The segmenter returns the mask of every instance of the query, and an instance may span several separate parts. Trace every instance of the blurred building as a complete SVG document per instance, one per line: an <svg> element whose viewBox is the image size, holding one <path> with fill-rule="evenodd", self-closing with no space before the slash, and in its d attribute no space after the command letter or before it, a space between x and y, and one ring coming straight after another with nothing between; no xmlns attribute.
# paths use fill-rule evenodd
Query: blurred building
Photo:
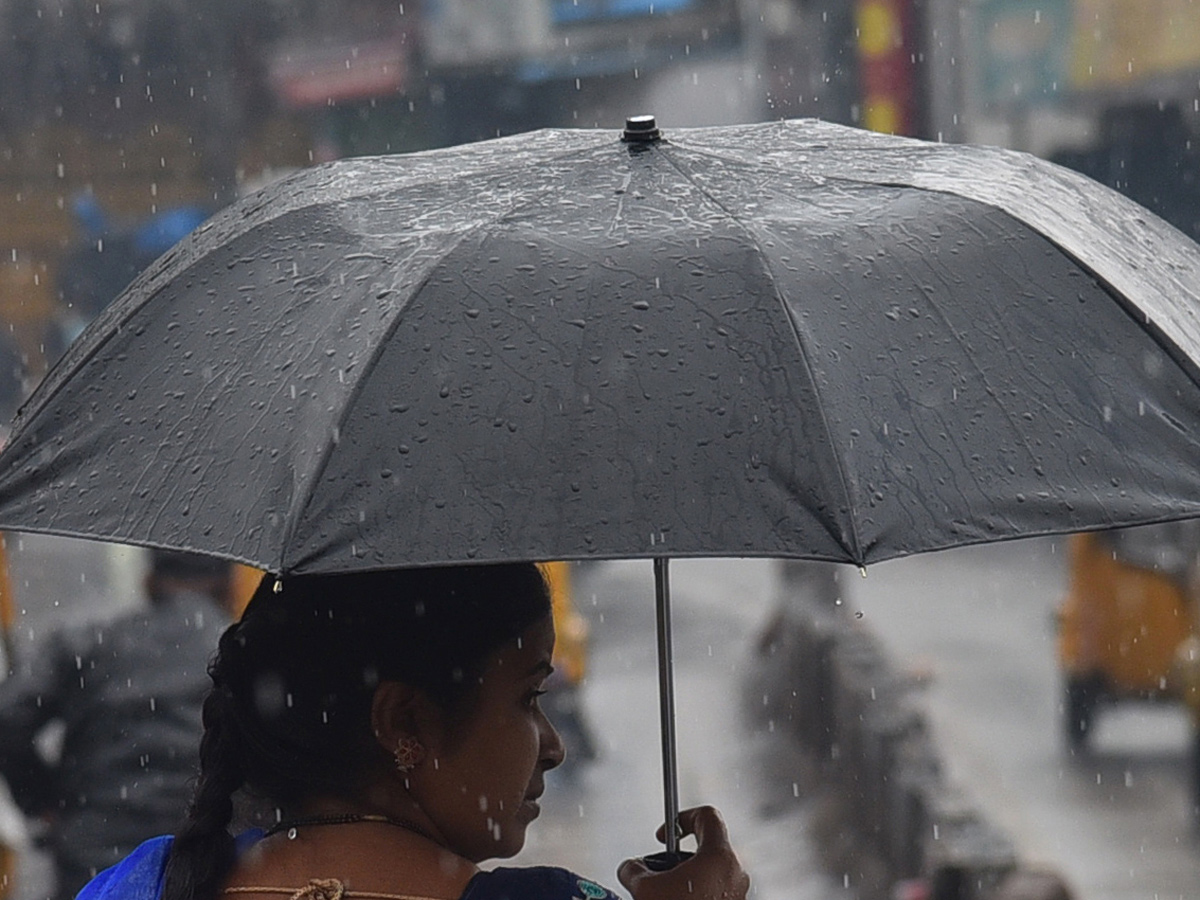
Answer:
<svg viewBox="0 0 1200 900"><path fill-rule="evenodd" d="M149 260L128 250L154 223L196 221L283 172L340 156L415 150L552 125L590 124L610 102L618 126L639 84L669 65L723 57L740 59L745 47L746 3L741 0L166 0L0 0L0 324L7 325L0 344L0 414L13 408L13 379L29 389L80 329ZM101 211L102 226L82 212Z"/></svg>
<svg viewBox="0 0 1200 900"><path fill-rule="evenodd" d="M433 95L438 99L437 132L440 143L456 143L548 126L577 127L619 127L627 115L649 111L639 106L656 74L681 66L697 67L718 59L744 59L749 38L743 0L511 0L503 4L478 0L427 0L422 28L424 57Z"/></svg>
<svg viewBox="0 0 1200 900"><path fill-rule="evenodd" d="M962 124L960 139L1016 147L1070 166L1132 197L1195 238L1200 238L1200 154L1196 145L1200 113L1200 5L1184 0L955 0L959 8L958 44L967 63L958 77L957 113Z"/></svg>
<svg viewBox="0 0 1200 900"><path fill-rule="evenodd" d="M771 115L811 115L881 131L945 141L993 144L1027 151L1072 167L1130 196L1200 240L1200 6L1194 0L760 0L764 37L763 72Z"/></svg>
<svg viewBox="0 0 1200 900"><path fill-rule="evenodd" d="M809 116L930 139L995 143L1057 158L1129 193L1194 234L1197 169L1190 141L1200 110L1200 8L1189 0L355 0L0 0L0 326L0 415L38 378L89 318L147 263L145 254L117 258L154 221L193 222L285 171L341 156L410 151L550 126L618 127L628 113L654 112L669 126ZM79 212L90 205L105 215L102 227Z"/></svg>

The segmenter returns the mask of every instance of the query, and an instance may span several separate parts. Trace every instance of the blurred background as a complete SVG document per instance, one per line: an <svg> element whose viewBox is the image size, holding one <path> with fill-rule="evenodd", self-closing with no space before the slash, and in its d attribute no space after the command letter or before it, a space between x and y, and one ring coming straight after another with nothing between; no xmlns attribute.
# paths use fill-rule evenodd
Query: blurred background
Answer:
<svg viewBox="0 0 1200 900"><path fill-rule="evenodd" d="M1200 113L1200 7L1185 0L370 0L0 0L0 324L0 416L3 420L84 325L144 266L210 213L284 172L337 157L418 150L550 126L619 128L627 114L654 113L668 127L809 116L932 140L981 142L1021 149L1065 163L1129 194L1193 236L1197 234L1198 164L1192 134Z"/></svg>
<svg viewBox="0 0 1200 900"><path fill-rule="evenodd" d="M1200 4L1189 0L84 0L0 0L0 440L18 406L75 338L140 271L215 211L292 170L347 156L417 151L547 127L620 128L627 115L651 113L666 129L809 116L927 140L994 144L1026 151L1070 166L1133 197L1194 238L1199 236ZM1177 709L1152 719L1109 717L1087 762L1063 755L1061 673L1056 672L1053 617L1067 586L1070 564L1057 543L1040 543L897 564L864 581L849 572L836 591L838 605L882 629L890 652L924 684L954 772L986 798L1025 857L1063 868L1087 898L1195 896L1200 890L1200 856L1194 843L1191 722ZM812 762L759 753L775 721L740 721L742 679L777 597L791 590L774 563L692 564L680 577L681 621L685 801L717 800L727 808L762 897L862 897L871 875L859 865L819 859L806 836L817 811L804 804ZM572 863L610 882L617 859L646 847L658 814L651 646L643 643L652 580L635 564L599 564L574 573L567 617L574 657L565 667L577 691L563 714L579 754L527 858ZM138 603L145 558L140 550L8 534L0 604L9 667L31 657L48 632L71 622L101 620ZM0 801L0 888L26 900L46 896L54 879L36 848L37 828Z"/></svg>

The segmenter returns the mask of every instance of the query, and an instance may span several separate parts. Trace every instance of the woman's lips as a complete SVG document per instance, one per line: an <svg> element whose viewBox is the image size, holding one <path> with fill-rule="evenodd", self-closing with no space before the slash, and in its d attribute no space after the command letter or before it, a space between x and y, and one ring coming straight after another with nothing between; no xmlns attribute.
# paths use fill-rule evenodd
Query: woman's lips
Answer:
<svg viewBox="0 0 1200 900"><path fill-rule="evenodd" d="M531 793L524 798L521 805L522 811L528 818L532 820L540 815L540 804L537 802L544 791L540 789Z"/></svg>
<svg viewBox="0 0 1200 900"><path fill-rule="evenodd" d="M527 824L540 816L540 806L536 801L528 800L524 800L521 805L519 816L520 819Z"/></svg>

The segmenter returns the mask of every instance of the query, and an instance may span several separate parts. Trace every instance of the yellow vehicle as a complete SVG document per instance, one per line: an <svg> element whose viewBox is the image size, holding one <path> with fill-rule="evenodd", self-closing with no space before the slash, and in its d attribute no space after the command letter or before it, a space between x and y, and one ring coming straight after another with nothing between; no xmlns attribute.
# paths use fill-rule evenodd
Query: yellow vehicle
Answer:
<svg viewBox="0 0 1200 900"><path fill-rule="evenodd" d="M581 684L586 673L589 630L587 622L574 606L570 564L563 562L552 562L541 565L551 592L552 612L556 635L553 664L556 671L556 679L560 676L565 684L577 687Z"/></svg>
<svg viewBox="0 0 1200 900"><path fill-rule="evenodd" d="M587 667L589 635L588 623L575 606L571 580L571 564L563 562L543 563L542 568L550 588L556 639L552 662L555 671L542 705L550 719L562 736L567 749L567 765L596 757L596 748L583 710L582 685Z"/></svg>
<svg viewBox="0 0 1200 900"><path fill-rule="evenodd" d="M1184 521L1071 536L1069 540L1069 585L1058 619L1058 656L1064 684L1063 719L1068 746L1075 751L1086 750L1100 705L1132 699L1188 703L1196 723L1200 720L1200 640L1196 637L1200 558L1200 521Z"/></svg>

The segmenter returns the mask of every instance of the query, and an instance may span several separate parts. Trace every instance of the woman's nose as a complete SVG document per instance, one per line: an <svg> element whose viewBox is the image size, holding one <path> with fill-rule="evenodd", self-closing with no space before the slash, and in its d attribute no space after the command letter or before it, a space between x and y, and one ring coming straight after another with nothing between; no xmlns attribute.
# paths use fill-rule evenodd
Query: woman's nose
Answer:
<svg viewBox="0 0 1200 900"><path fill-rule="evenodd" d="M564 743L559 733L547 717L543 716L543 728L541 738L541 750L540 757L544 768L548 770L558 767L563 763L566 753Z"/></svg>

